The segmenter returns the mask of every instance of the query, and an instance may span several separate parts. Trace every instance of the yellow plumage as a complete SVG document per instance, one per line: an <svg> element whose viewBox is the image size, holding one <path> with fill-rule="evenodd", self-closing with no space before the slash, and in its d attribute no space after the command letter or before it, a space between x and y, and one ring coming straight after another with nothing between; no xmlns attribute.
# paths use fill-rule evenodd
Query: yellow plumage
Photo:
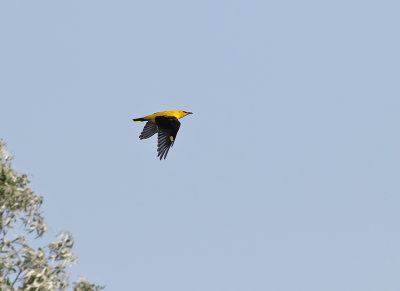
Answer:
<svg viewBox="0 0 400 291"><path fill-rule="evenodd" d="M158 133L158 157L165 159L167 155L170 148L174 144L177 133L180 127L179 119L189 114L193 114L190 112L184 111L167 111L159 112L140 118L132 119L136 122L141 122L145 121L147 122L143 129L142 134L138 137L141 139L146 139Z"/></svg>
<svg viewBox="0 0 400 291"><path fill-rule="evenodd" d="M180 110L182 111L165 111L154 113L150 115L146 116L142 118L134 119L135 122L149 121L156 124L155 119L158 116L174 117L178 119L179 119L189 114L191 114L191 112L184 111Z"/></svg>

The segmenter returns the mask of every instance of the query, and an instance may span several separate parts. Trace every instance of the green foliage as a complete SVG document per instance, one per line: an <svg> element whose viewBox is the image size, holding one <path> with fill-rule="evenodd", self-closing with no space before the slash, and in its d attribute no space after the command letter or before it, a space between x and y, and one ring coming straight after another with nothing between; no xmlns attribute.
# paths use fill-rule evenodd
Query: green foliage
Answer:
<svg viewBox="0 0 400 291"><path fill-rule="evenodd" d="M105 288L102 286L98 286L94 284L89 283L85 278L81 278L77 281L79 282L74 283L74 291L99 291L103 289Z"/></svg>
<svg viewBox="0 0 400 291"><path fill-rule="evenodd" d="M77 262L77 258L71 252L74 243L72 235L68 232L60 233L56 240L41 248L34 248L29 245L29 234L34 234L34 239L40 239L48 229L39 208L43 201L43 197L35 195L29 187L29 181L27 176L12 169L11 165L12 157L6 150L6 144L0 138L0 291L39 291L66 290L69 284L68 274L66 268ZM89 283L85 280L81 280L74 284L74 291L97 291L103 288ZM19 234L16 230L22 231L25 235Z"/></svg>

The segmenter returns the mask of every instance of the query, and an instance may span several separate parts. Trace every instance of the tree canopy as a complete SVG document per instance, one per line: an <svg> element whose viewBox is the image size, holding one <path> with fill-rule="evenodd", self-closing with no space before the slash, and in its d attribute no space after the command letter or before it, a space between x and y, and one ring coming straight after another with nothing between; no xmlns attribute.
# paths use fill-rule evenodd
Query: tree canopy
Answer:
<svg viewBox="0 0 400 291"><path fill-rule="evenodd" d="M74 242L72 235L68 232L61 232L55 240L41 247L32 247L32 241L36 246L38 240L42 239L47 230L46 224L40 208L43 202L43 197L34 194L33 190L29 187L28 175L20 173L12 168L11 162L13 158L11 154L7 152L5 142L0 138L0 290L5 291L39 291L66 290L69 285L69 275L67 271L69 267L77 262L77 257L71 252ZM82 278L73 284L73 291L97 291L103 289L104 287L89 283L86 279Z"/></svg>

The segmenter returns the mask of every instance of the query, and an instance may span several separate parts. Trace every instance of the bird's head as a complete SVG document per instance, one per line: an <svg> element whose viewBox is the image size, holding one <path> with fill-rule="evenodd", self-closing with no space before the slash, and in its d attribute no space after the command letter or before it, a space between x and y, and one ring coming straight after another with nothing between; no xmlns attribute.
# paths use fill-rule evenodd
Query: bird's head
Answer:
<svg viewBox="0 0 400 291"><path fill-rule="evenodd" d="M184 111L180 111L180 112L182 116L183 117L190 114L194 114L192 112Z"/></svg>

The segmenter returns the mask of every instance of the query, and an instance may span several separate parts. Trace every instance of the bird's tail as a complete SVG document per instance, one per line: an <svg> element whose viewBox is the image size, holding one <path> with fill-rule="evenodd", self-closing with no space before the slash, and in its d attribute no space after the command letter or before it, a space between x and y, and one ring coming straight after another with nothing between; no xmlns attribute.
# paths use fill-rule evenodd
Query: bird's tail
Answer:
<svg viewBox="0 0 400 291"><path fill-rule="evenodd" d="M146 119L144 118L136 118L138 119L133 119L134 122L139 122L146 121Z"/></svg>

